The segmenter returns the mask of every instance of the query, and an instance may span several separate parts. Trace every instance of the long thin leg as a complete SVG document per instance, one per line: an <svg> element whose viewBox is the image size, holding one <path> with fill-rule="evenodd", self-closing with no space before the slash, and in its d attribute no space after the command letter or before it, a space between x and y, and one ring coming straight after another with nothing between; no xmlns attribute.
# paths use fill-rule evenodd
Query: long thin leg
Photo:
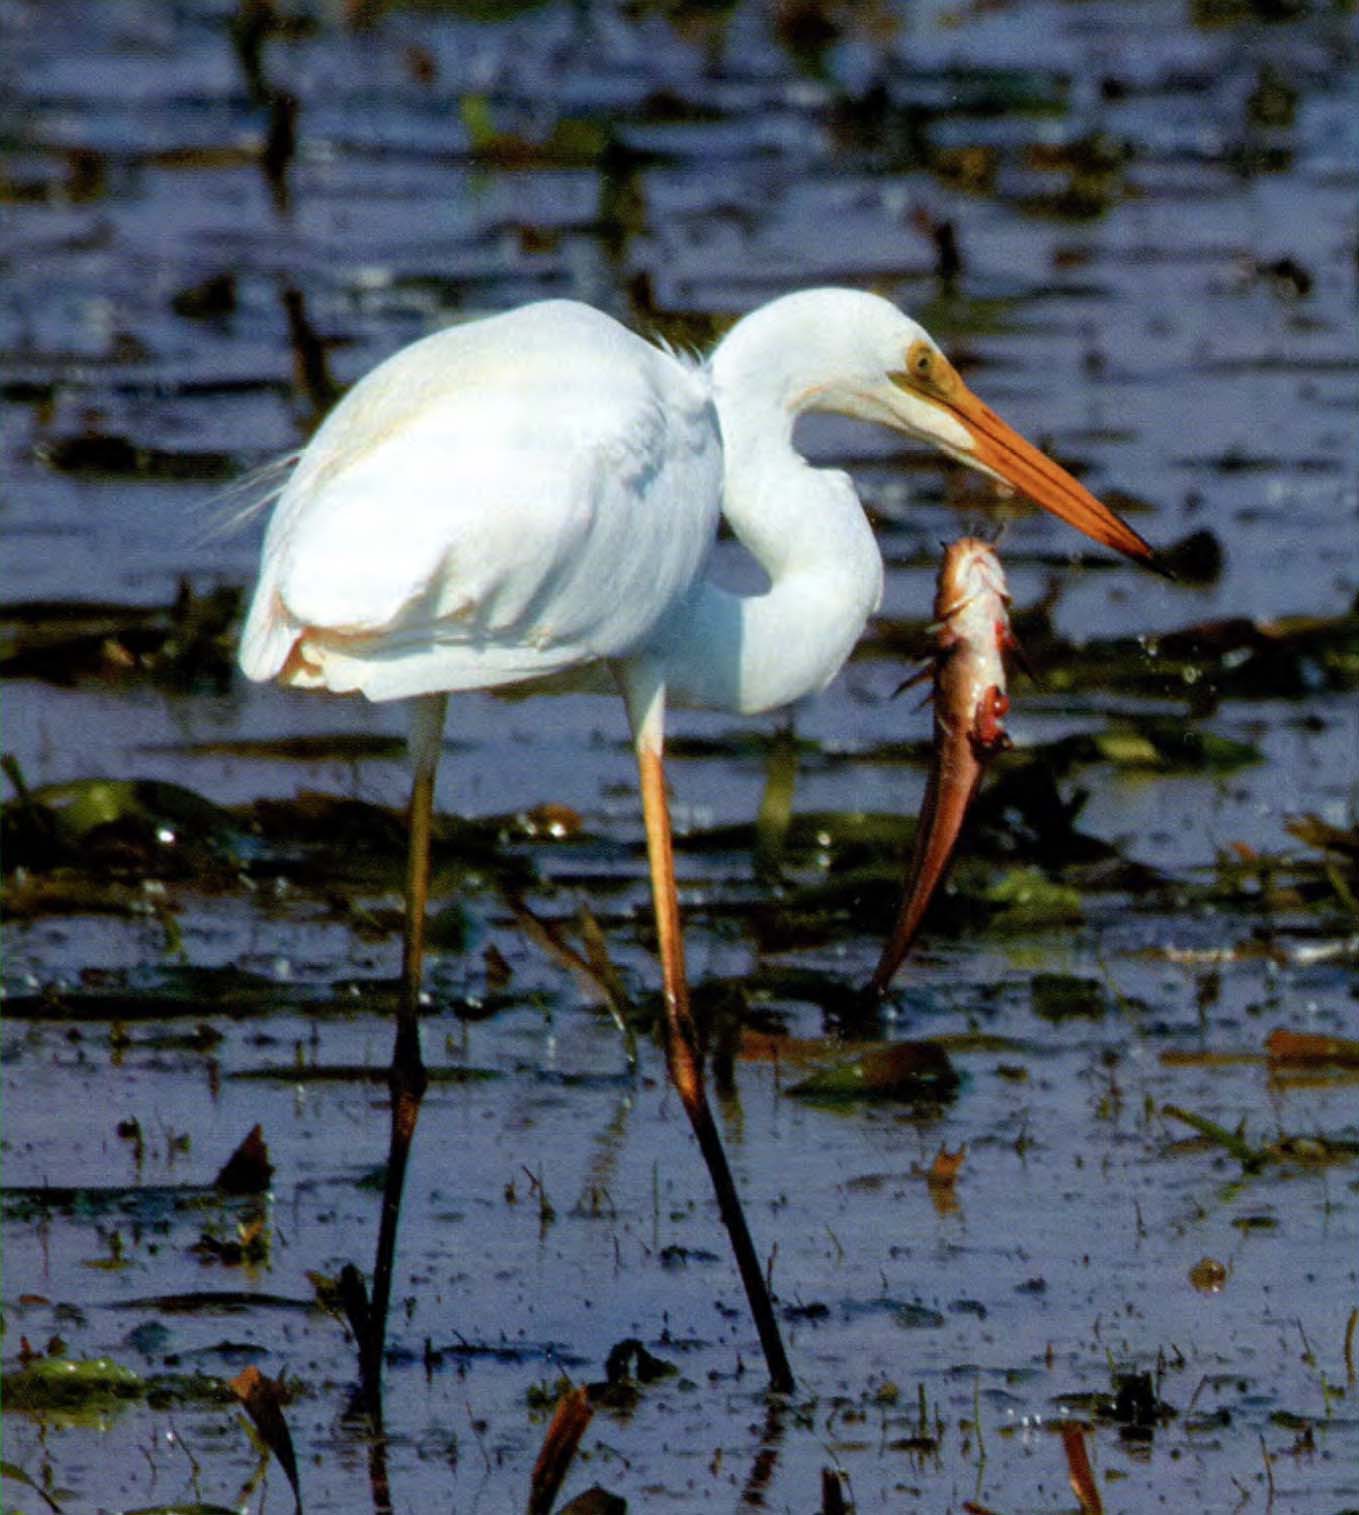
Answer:
<svg viewBox="0 0 1359 1515"><path fill-rule="evenodd" d="M367 1328L360 1345L361 1381L365 1397L374 1408L380 1404L381 1378L401 1204L412 1141L428 1079L420 1048L419 1017L429 880L434 788L447 702L446 695L423 697L415 707L409 741L413 775L408 817L409 832L402 970L393 1055L389 1075L391 1134Z"/></svg>
<svg viewBox="0 0 1359 1515"><path fill-rule="evenodd" d="M662 967L667 1029L667 1061L670 1075L691 1124L713 1184L722 1220L726 1226L764 1353L773 1391L790 1394L795 1386L768 1291L705 1090L702 1064L689 1002L674 872L672 838L665 787L657 705L654 714L639 725L636 741L649 864Z"/></svg>

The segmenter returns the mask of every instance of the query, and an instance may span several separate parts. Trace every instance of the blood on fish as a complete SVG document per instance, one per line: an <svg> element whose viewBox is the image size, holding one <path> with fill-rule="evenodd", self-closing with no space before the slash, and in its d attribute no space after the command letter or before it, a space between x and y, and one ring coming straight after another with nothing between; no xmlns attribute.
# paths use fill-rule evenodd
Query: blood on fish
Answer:
<svg viewBox="0 0 1359 1515"><path fill-rule="evenodd" d="M1003 723L1009 709L1004 654L1016 646L1009 619L1009 594L994 545L969 536L947 547L938 576L935 600L936 649L931 667L934 728L933 758L917 827L916 842L897 918L869 984L869 994L881 997L913 943L927 908L950 863L964 819L989 762L1012 745Z"/></svg>

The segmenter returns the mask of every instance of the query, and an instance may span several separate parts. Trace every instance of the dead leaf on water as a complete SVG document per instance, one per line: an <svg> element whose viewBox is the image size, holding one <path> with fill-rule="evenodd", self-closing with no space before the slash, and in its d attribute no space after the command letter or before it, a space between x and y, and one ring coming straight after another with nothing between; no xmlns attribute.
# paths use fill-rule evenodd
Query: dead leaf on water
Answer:
<svg viewBox="0 0 1359 1515"><path fill-rule="evenodd" d="M814 1074L788 1091L795 1096L816 1101L836 1102L868 1098L891 1099L942 1099L954 1095L960 1080L946 1052L934 1042L913 1041L872 1048L851 1061Z"/></svg>
<svg viewBox="0 0 1359 1515"><path fill-rule="evenodd" d="M1060 1427L1063 1446L1067 1460L1070 1484L1078 1500L1083 1515L1103 1515L1103 1505L1089 1460L1085 1442L1086 1428L1074 1423L1065 1423Z"/></svg>
<svg viewBox="0 0 1359 1515"><path fill-rule="evenodd" d="M825 1057L838 1044L831 1038L810 1038L780 1035L742 1027L740 1034L739 1056L742 1061L757 1063L765 1062L796 1067L809 1067ZM850 1050L843 1044L839 1044L839 1050Z"/></svg>
<svg viewBox="0 0 1359 1515"><path fill-rule="evenodd" d="M237 1194L258 1194L267 1191L274 1170L262 1134L262 1127L256 1123L215 1177L215 1186L226 1193Z"/></svg>
<svg viewBox="0 0 1359 1515"><path fill-rule="evenodd" d="M1191 1286L1201 1293L1210 1295L1219 1293L1225 1286L1230 1276L1230 1270L1226 1265L1214 1258L1204 1257L1189 1269L1188 1278Z"/></svg>
<svg viewBox="0 0 1359 1515"><path fill-rule="evenodd" d="M1034 1014L1055 1024L1072 1018L1099 1019L1107 1010L1108 998L1104 985L1097 979L1074 975L1053 973L1036 973L1031 982L1031 997Z"/></svg>
<svg viewBox="0 0 1359 1515"><path fill-rule="evenodd" d="M1259 1053L1247 1052L1172 1049L1161 1052L1159 1059L1161 1065L1167 1067L1187 1067L1224 1068L1261 1063L1263 1059Z"/></svg>
<svg viewBox="0 0 1359 1515"><path fill-rule="evenodd" d="M1315 1166L1349 1163L1359 1154L1359 1143L1318 1136L1284 1135L1268 1147L1267 1155L1277 1161Z"/></svg>
<svg viewBox="0 0 1359 1515"><path fill-rule="evenodd" d="M955 1152L949 1152L945 1146L941 1145L927 1172L927 1181L933 1187L952 1189L966 1158L966 1145L962 1146Z"/></svg>
<svg viewBox="0 0 1359 1515"><path fill-rule="evenodd" d="M955 1152L950 1152L942 1144L925 1175L930 1197L936 1212L941 1217L957 1214L961 1208L956 1189L956 1180L966 1156L966 1147L962 1146Z"/></svg>
<svg viewBox="0 0 1359 1515"><path fill-rule="evenodd" d="M1294 1031L1287 1028L1275 1028L1266 1039L1266 1050L1271 1064L1327 1064L1343 1067L1359 1067L1359 1040L1329 1035Z"/></svg>
<svg viewBox="0 0 1359 1515"><path fill-rule="evenodd" d="M1339 827L1327 822L1313 812L1288 818L1284 828L1291 834L1316 849L1334 853L1359 865L1359 826Z"/></svg>
<svg viewBox="0 0 1359 1515"><path fill-rule="evenodd" d="M234 1234L224 1238L209 1230L203 1232L198 1241L187 1249L205 1263L219 1262L227 1266L257 1266L267 1261L270 1253L270 1237L266 1221L263 1215L237 1222Z"/></svg>
<svg viewBox="0 0 1359 1515"><path fill-rule="evenodd" d="M296 1511L302 1508L297 1463L291 1436L283 1411L291 1396L282 1380L271 1380L252 1364L230 1381L229 1386L246 1409L262 1442L275 1456L284 1470L294 1494Z"/></svg>
<svg viewBox="0 0 1359 1515"><path fill-rule="evenodd" d="M532 1472L531 1490L527 1505L528 1515L548 1515L593 1414L588 1387L578 1386L566 1391L558 1401Z"/></svg>

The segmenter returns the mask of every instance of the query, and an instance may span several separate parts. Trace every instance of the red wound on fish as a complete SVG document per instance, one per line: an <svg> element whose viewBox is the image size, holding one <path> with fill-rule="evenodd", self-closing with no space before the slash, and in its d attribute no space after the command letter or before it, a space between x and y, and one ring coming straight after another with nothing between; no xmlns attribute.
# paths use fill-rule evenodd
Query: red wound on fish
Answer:
<svg viewBox="0 0 1359 1515"><path fill-rule="evenodd" d="M1005 690L993 685L988 687L978 704L975 712L972 736L974 747L981 749L980 756L989 757L1010 749L1013 744L1003 725L1003 719L1010 709L1010 702Z"/></svg>

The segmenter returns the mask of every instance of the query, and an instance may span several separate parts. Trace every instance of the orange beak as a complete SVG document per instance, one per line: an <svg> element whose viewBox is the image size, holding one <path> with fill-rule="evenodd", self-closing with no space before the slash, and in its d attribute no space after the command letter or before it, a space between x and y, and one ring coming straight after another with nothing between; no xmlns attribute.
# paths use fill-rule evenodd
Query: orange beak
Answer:
<svg viewBox="0 0 1359 1515"><path fill-rule="evenodd" d="M1135 530L1085 488L1071 474L1022 437L960 382L948 397L930 396L936 403L953 414L973 438L975 450L970 459L1015 488L1019 492L1097 542L1140 562L1155 565L1155 551Z"/></svg>
<svg viewBox="0 0 1359 1515"><path fill-rule="evenodd" d="M959 461L1001 480L1094 540L1141 563L1165 572L1149 544L1129 525L1094 496L1067 471L1031 444L974 395L942 353L922 336L907 349L905 366L886 375L894 388L910 400L909 411L890 423L942 449ZM958 426L966 432L970 445L958 440Z"/></svg>

